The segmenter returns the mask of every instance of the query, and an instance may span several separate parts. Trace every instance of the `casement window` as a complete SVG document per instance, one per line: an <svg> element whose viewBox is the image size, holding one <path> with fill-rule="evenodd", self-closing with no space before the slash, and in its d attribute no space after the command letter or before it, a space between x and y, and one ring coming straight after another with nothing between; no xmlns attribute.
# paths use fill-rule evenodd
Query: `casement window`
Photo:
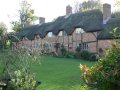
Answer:
<svg viewBox="0 0 120 90"><path fill-rule="evenodd" d="M64 31L60 31L58 35L59 36L64 36L62 35L67 36L67 33Z"/></svg>
<svg viewBox="0 0 120 90"><path fill-rule="evenodd" d="M84 50L88 49L88 43L80 43L79 46L82 50Z"/></svg>
<svg viewBox="0 0 120 90"><path fill-rule="evenodd" d="M76 28L76 34L84 33L84 30L81 28Z"/></svg>

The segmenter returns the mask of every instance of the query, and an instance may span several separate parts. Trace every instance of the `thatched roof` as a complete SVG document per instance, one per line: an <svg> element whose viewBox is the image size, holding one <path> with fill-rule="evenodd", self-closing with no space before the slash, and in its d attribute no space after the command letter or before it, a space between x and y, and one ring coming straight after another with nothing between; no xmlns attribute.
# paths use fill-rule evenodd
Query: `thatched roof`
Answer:
<svg viewBox="0 0 120 90"><path fill-rule="evenodd" d="M54 35L56 35L60 32L58 31L64 31L69 35L71 35L75 29L76 28L83 28L85 32L95 32L103 29L102 24L103 16L101 11L97 10L90 10L92 11L81 12L69 15L61 16L59 17L55 20L53 22L45 23L41 25L34 25L23 29L19 32L18 36L20 39L25 36L29 39L31 40L35 38L34 37L35 35L39 35L42 38L44 38L48 32L53 32Z"/></svg>
<svg viewBox="0 0 120 90"><path fill-rule="evenodd" d="M111 39L115 38L113 34L110 33L111 31L112 33L115 28L118 28L117 32L120 32L120 18L112 18L104 25L104 29L101 31L100 32L98 36L98 38L99 40L104 39ZM117 38L118 38L118 37L117 36Z"/></svg>
<svg viewBox="0 0 120 90"><path fill-rule="evenodd" d="M17 31L16 35L19 39L23 39L22 38L27 36L27 34L33 31L34 31L34 30L37 26L38 25L34 25L24 28L18 32Z"/></svg>

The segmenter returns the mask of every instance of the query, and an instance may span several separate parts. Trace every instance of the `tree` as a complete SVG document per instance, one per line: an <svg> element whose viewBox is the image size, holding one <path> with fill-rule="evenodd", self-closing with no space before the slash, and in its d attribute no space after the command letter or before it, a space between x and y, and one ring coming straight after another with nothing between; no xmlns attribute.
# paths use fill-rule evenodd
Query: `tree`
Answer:
<svg viewBox="0 0 120 90"><path fill-rule="evenodd" d="M80 2L76 1L74 5L74 12L76 13L80 11L79 9L80 7Z"/></svg>
<svg viewBox="0 0 120 90"><path fill-rule="evenodd" d="M3 38L6 33L7 29L7 26L2 22L0 22L0 40Z"/></svg>
<svg viewBox="0 0 120 90"><path fill-rule="evenodd" d="M114 18L120 18L120 12L119 11L115 11L117 12L112 13L111 17Z"/></svg>
<svg viewBox="0 0 120 90"><path fill-rule="evenodd" d="M115 10L116 12L120 12L120 1L119 0L115 0L115 5L114 3Z"/></svg>
<svg viewBox="0 0 120 90"><path fill-rule="evenodd" d="M20 7L21 7L19 11L20 16L20 20L22 27L24 27L33 23L33 21L37 20L37 17L32 14L34 14L34 10L32 9L31 8L31 4L28 3L27 0L25 0L20 3Z"/></svg>
<svg viewBox="0 0 120 90"><path fill-rule="evenodd" d="M119 0L115 0L115 3L116 11L120 11L120 1Z"/></svg>
<svg viewBox="0 0 120 90"><path fill-rule="evenodd" d="M27 0L23 0L20 4L20 10L18 10L19 17L19 21L13 21L12 24L13 25L12 29L16 31L18 31L22 28L26 27L32 24L33 24L34 21L38 19L37 16L34 15L34 11L35 10L31 9L31 4L28 3Z"/></svg>
<svg viewBox="0 0 120 90"><path fill-rule="evenodd" d="M75 13L80 11L81 12L94 9L98 9L102 10L102 5L100 1L101 0L87 0L89 1L85 1L81 3L77 2L76 1L75 7L75 11L74 9Z"/></svg>
<svg viewBox="0 0 120 90"><path fill-rule="evenodd" d="M114 3L115 11L113 14L112 12L112 18L120 18L120 1L119 0L115 0L115 5Z"/></svg>
<svg viewBox="0 0 120 90"><path fill-rule="evenodd" d="M12 30L17 31L19 31L21 29L21 25L20 22L16 21L12 22L11 21L12 26Z"/></svg>
<svg viewBox="0 0 120 90"><path fill-rule="evenodd" d="M0 22L0 45L1 43L0 48L1 46L4 47L5 43L5 38L6 40L5 36L6 37L7 26L2 22Z"/></svg>

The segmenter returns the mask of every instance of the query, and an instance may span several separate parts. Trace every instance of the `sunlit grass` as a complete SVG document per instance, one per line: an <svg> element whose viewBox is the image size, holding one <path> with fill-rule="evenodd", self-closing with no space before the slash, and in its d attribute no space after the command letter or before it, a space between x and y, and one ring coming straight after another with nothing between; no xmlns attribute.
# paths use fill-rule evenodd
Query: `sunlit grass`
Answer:
<svg viewBox="0 0 120 90"><path fill-rule="evenodd" d="M37 90L84 90L82 85L83 83L84 85L84 83L81 78L81 72L79 66L80 63L85 64L89 65L87 66L91 66L96 62L90 62L78 59L71 59L61 58L57 58L49 56L43 56L45 57L41 58L41 64L35 64L33 65L33 69L32 69L36 74L36 78L42 82L40 86L39 86Z"/></svg>

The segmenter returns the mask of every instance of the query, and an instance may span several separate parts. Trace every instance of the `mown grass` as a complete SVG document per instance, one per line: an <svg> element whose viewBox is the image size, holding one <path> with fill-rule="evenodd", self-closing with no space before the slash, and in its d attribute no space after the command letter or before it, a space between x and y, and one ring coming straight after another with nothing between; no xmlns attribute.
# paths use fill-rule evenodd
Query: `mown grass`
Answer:
<svg viewBox="0 0 120 90"><path fill-rule="evenodd" d="M79 66L80 62L81 64L85 64L89 66L91 66L96 62L93 62L77 59L58 58L50 56L41 56L40 60L38 63L36 60L36 62L32 64L32 72L35 73L36 77L36 81L37 80L41 81L41 83L39 87L38 86L37 90L86 90L86 86L85 88L84 83L82 79L81 78L81 72ZM5 54L1 55L3 54L0 55L0 60L3 60L3 55ZM2 65L0 65L0 73L2 73L1 69L2 67Z"/></svg>
<svg viewBox="0 0 120 90"><path fill-rule="evenodd" d="M84 90L82 86L80 85L84 84L84 83L81 78L81 72L79 66L80 62L82 64L88 64L86 65L91 66L96 62L91 62L83 60L77 59L71 59L61 58L57 58L49 56L45 56L41 58L41 64L36 64L32 65L32 71L36 73L36 78L42 82L40 86L39 86L37 90Z"/></svg>

